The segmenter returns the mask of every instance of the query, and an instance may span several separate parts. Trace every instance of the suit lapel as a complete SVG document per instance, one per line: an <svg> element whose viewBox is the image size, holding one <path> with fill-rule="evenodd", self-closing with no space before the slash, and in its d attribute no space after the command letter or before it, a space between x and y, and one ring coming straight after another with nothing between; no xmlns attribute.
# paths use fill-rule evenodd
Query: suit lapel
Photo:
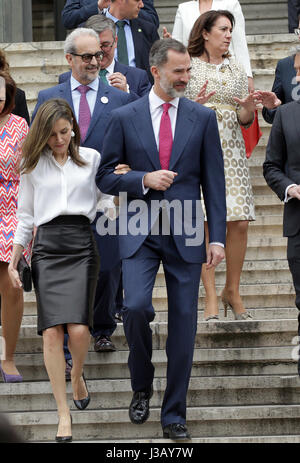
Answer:
<svg viewBox="0 0 300 463"><path fill-rule="evenodd" d="M177 114L176 126L173 144L170 162L169 169L172 170L175 166L179 159L194 129L194 125L195 119L194 110L189 108L191 107L186 108L186 102L184 98L179 98L179 104Z"/></svg>
<svg viewBox="0 0 300 463"><path fill-rule="evenodd" d="M154 166L155 170L160 170L161 168L156 142L153 129L152 121L150 113L149 104L149 96L147 95L138 100L139 106L135 106L133 109L133 117L132 122L136 130L137 134L144 149L147 154L152 165Z"/></svg>
<svg viewBox="0 0 300 463"><path fill-rule="evenodd" d="M143 37L142 30L139 26L138 28L138 24L137 20L134 19L130 21L131 30L133 39L134 46L135 58L136 66L139 67L141 66L141 61L140 57L143 56Z"/></svg>
<svg viewBox="0 0 300 463"><path fill-rule="evenodd" d="M128 71L128 67L127 66L123 66L121 62L120 64L118 61L115 61L114 72L118 72L122 73L125 77Z"/></svg>
<svg viewBox="0 0 300 463"><path fill-rule="evenodd" d="M60 85L60 90L61 98L67 101L71 107L74 114L74 109L72 96L71 89L70 79L68 79L68 80Z"/></svg>

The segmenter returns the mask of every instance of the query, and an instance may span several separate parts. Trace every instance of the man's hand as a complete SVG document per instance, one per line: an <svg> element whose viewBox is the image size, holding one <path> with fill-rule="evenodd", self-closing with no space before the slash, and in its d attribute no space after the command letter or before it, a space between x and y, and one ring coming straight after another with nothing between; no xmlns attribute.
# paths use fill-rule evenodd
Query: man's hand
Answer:
<svg viewBox="0 0 300 463"><path fill-rule="evenodd" d="M131 169L127 164L119 164L115 167L114 174L119 175L123 175L132 170Z"/></svg>
<svg viewBox="0 0 300 463"><path fill-rule="evenodd" d="M174 180L174 179L178 174L175 172L167 170L158 170L160 171L156 171L146 174L144 177L144 187L149 188L160 191L166 191L172 184Z"/></svg>
<svg viewBox="0 0 300 463"><path fill-rule="evenodd" d="M168 38L172 38L172 36L170 32L169 33L166 27L163 27L163 37L164 39Z"/></svg>
<svg viewBox="0 0 300 463"><path fill-rule="evenodd" d="M296 199L300 200L300 185L296 185L298 186L293 186L288 189L287 193L288 197L296 198Z"/></svg>
<svg viewBox="0 0 300 463"><path fill-rule="evenodd" d="M98 7L101 11L102 10L109 7L111 3L111 0L98 0Z"/></svg>
<svg viewBox="0 0 300 463"><path fill-rule="evenodd" d="M261 101L262 105L268 109L274 109L281 105L282 104L281 100L277 98L276 94L274 92L266 91L257 91L256 93L258 94L261 99Z"/></svg>
<svg viewBox="0 0 300 463"><path fill-rule="evenodd" d="M108 81L109 80L111 85L125 92L127 92L127 80L125 76L121 73L119 72L115 72L108 77Z"/></svg>
<svg viewBox="0 0 300 463"><path fill-rule="evenodd" d="M207 256L206 269L208 270L212 268L217 266L225 257L225 249L221 246L214 244L210 244L208 249Z"/></svg>

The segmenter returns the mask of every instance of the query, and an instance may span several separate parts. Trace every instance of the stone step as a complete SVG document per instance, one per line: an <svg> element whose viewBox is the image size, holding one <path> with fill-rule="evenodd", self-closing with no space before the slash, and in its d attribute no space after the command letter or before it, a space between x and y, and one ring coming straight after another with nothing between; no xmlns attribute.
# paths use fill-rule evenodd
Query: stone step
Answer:
<svg viewBox="0 0 300 463"><path fill-rule="evenodd" d="M192 377L259 375L297 375L297 362L291 357L297 348L296 344L296 340L293 336L287 346L231 348L232 347L195 348L192 372ZM88 352L84 368L86 379L117 379L122 380L130 378L127 364L128 351L121 350L111 353L102 353ZM44 364L42 353L16 353L16 363L25 381L44 381L48 379ZM155 367L155 378L165 377L166 371L166 355L164 350L154 350L152 360ZM295 319L295 330L297 324Z"/></svg>
<svg viewBox="0 0 300 463"><path fill-rule="evenodd" d="M217 347L239 347L243 348L247 347L268 346L290 345L292 340L297 335L297 322L293 319L256 320L247 321L229 320L220 320L216 322L212 322L198 321L197 332L195 342L195 347L203 347L204 345L208 348ZM37 335L36 325L22 325L16 350L19 353L42 352L42 337ZM167 339L167 322L155 321L150 324L153 334L153 349L163 349ZM127 350L128 348L122 324L118 324L113 336L113 342L118 350ZM91 341L90 349L93 350L93 342Z"/></svg>
<svg viewBox="0 0 300 463"><path fill-rule="evenodd" d="M201 437L216 436L214 437L260 435L260 436L293 434L300 423L300 405L262 405L222 407L190 407L187 412L187 422L192 436ZM76 411L72 412L73 422L72 430L75 439L91 440L100 438L105 439L113 439L115 435L122 439L132 438L132 434L138 439L161 438L162 431L159 423L160 419L160 409L153 407L148 421L141 426L136 426L129 422L128 410L102 410ZM53 412L40 412L13 412L8 415L11 422L27 441L53 441L57 428L57 414Z"/></svg>
<svg viewBox="0 0 300 463"><path fill-rule="evenodd" d="M262 376L207 377L191 378L188 391L187 402L188 407L219 406L230 406L276 404L298 404L300 393L300 381L298 377ZM40 411L56 411L56 404L52 392L50 381L38 382L15 384L0 384L1 404L1 412ZM126 409L131 401L132 393L130 380L103 380L86 381L91 395L91 402L88 410L101 410L107 408L111 410ZM151 407L160 407L166 385L166 378L155 378L153 386L154 392L151 402ZM70 381L67 385L67 393L71 411L75 409L72 399L72 389Z"/></svg>

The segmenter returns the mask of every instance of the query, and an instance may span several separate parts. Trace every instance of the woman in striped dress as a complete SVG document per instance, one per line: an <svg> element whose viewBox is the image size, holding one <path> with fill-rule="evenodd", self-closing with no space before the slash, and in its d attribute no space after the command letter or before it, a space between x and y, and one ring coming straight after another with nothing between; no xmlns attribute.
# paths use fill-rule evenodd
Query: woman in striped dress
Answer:
<svg viewBox="0 0 300 463"><path fill-rule="evenodd" d="M0 278L1 312L2 338L0 338L0 355L2 359L0 369L4 382L21 382L22 378L17 369L14 362L14 355L23 313L23 289L15 289L10 280L7 269L12 253L14 235L17 225L16 211L19 186L19 177L17 173L20 147L28 132L27 122L22 118L11 113L15 103L16 84L8 73L0 72ZM29 254L25 252L25 258Z"/></svg>

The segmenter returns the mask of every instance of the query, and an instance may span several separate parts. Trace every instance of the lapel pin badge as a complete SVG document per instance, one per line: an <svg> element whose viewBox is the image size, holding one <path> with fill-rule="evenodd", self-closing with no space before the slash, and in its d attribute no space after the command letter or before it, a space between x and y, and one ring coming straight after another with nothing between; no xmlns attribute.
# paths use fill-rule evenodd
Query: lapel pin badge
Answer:
<svg viewBox="0 0 300 463"><path fill-rule="evenodd" d="M108 99L107 97L103 96L101 97L101 101L103 104L107 104L109 100Z"/></svg>
<svg viewBox="0 0 300 463"><path fill-rule="evenodd" d="M142 32L142 28L141 30L139 27L138 32Z"/></svg>

